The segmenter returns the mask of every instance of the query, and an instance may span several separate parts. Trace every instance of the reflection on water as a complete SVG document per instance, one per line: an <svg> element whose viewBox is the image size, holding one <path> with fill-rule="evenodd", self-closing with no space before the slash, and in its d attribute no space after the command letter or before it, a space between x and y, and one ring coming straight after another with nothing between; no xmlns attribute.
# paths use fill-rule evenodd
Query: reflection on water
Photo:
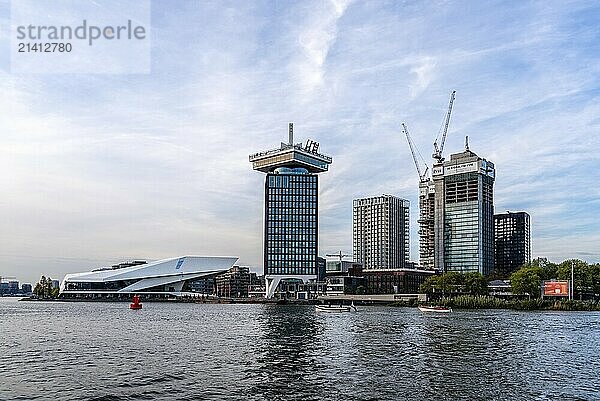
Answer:
<svg viewBox="0 0 600 401"><path fill-rule="evenodd" d="M448 316L425 316L415 309L401 308L367 307L357 313L330 314L317 312L309 306L177 304L146 303L142 311L132 311L121 303L26 303L0 299L0 400L27 399L91 399L270 400L392 400L555 399L578 400L598 399L600 360L600 313L485 311L458 311Z"/></svg>

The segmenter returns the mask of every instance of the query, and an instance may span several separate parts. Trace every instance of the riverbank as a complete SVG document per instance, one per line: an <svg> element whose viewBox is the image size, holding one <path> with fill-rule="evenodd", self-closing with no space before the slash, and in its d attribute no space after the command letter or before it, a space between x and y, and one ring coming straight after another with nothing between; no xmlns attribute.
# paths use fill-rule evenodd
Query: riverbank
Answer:
<svg viewBox="0 0 600 401"><path fill-rule="evenodd" d="M461 295L454 297L444 297L434 302L438 305L450 307L454 309L501 309L524 310L528 311L539 310L574 311L600 311L600 301L559 300L537 299L514 299L510 300L498 298L491 296L483 296ZM414 302L396 302L390 305L397 306L416 306Z"/></svg>

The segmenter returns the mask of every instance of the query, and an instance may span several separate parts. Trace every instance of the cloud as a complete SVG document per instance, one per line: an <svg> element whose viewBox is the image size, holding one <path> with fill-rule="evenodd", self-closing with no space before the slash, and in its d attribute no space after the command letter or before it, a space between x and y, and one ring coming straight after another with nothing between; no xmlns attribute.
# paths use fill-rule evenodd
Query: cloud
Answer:
<svg viewBox="0 0 600 401"><path fill-rule="evenodd" d="M350 0L333 0L325 2L307 17L309 24L299 34L298 41L302 51L302 55L299 59L296 65L298 78L303 92L311 92L323 84L325 72L325 65L328 53L337 36L337 22L344 14L347 8L351 4Z"/></svg>

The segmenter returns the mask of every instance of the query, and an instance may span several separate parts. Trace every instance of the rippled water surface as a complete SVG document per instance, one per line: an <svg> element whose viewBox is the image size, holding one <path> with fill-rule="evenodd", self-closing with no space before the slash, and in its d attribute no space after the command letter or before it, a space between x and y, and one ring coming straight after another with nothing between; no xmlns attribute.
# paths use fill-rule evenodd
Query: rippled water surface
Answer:
<svg viewBox="0 0 600 401"><path fill-rule="evenodd" d="M448 316L426 316L412 308L364 307L357 313L327 314L308 306L145 303L142 311L131 311L125 303L39 303L0 299L0 399L177 400L405 400L544 399L583 400L600 399L600 313L570 312L458 311Z"/></svg>

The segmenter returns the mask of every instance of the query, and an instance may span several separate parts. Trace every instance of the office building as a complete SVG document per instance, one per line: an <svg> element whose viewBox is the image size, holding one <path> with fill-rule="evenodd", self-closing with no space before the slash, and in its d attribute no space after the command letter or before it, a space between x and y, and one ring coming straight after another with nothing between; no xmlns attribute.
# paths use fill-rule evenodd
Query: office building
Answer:
<svg viewBox="0 0 600 401"><path fill-rule="evenodd" d="M281 280L287 278L297 278L305 282L318 279L318 174L327 171L332 161L331 157L318 153L319 144L310 140L304 144L294 144L293 133L293 124L289 124L289 143L282 143L279 148L248 156L254 170L266 173L265 183L264 240L263 260L266 285L266 297L272 297Z"/></svg>
<svg viewBox="0 0 600 401"><path fill-rule="evenodd" d="M503 277L507 277L513 272L525 264L531 262L530 215L525 212L506 212L506 213L494 215L495 241L495 272Z"/></svg>
<svg viewBox="0 0 600 401"><path fill-rule="evenodd" d="M434 268L439 271L476 272L486 275L492 272L494 265L494 223L493 186L495 178L495 165L470 151L467 144L464 152L450 155L450 160L435 164L433 168L433 177L435 198L434 205Z"/></svg>
<svg viewBox="0 0 600 401"><path fill-rule="evenodd" d="M364 270L379 269L395 269L406 268L409 262L409 201L390 195L384 195L353 200L353 253L356 261L362 265Z"/></svg>

